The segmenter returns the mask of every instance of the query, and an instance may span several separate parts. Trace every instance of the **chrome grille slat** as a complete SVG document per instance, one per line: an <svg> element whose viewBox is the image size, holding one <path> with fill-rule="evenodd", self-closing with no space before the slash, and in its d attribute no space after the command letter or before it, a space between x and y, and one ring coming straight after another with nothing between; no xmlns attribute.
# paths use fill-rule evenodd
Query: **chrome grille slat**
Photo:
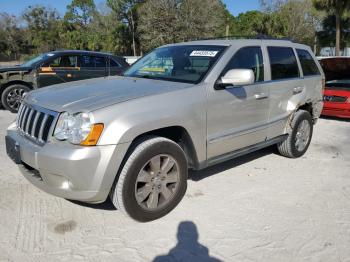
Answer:
<svg viewBox="0 0 350 262"><path fill-rule="evenodd" d="M22 104L21 105L18 112L16 122L18 127L20 119L22 114L23 108L24 108Z"/></svg>
<svg viewBox="0 0 350 262"><path fill-rule="evenodd" d="M30 109L28 106L25 110L22 121L20 125L20 127L24 132L24 128L26 120L26 119L30 110Z"/></svg>
<svg viewBox="0 0 350 262"><path fill-rule="evenodd" d="M30 109L29 113L30 112L28 117L27 120L25 128L25 133L29 133L29 126L32 118L33 112L34 114L34 109Z"/></svg>
<svg viewBox="0 0 350 262"><path fill-rule="evenodd" d="M43 138L43 133L46 123L48 119L48 115L46 114L45 113L44 117L43 121L42 121L38 137L39 141L40 142L44 142L42 138Z"/></svg>
<svg viewBox="0 0 350 262"><path fill-rule="evenodd" d="M26 112L27 108L25 107L23 107L23 110L22 110L18 125L18 127L22 127L21 126L23 119L24 116Z"/></svg>
<svg viewBox="0 0 350 262"><path fill-rule="evenodd" d="M41 113L37 111L35 116L32 128L30 134L33 138L34 136L34 135L36 127L40 114Z"/></svg>
<svg viewBox="0 0 350 262"><path fill-rule="evenodd" d="M22 103L21 107L17 116L17 127L21 134L27 137L35 142L39 144L43 144L47 141L50 136L56 121L58 117L58 113L50 110L33 105L29 105Z"/></svg>

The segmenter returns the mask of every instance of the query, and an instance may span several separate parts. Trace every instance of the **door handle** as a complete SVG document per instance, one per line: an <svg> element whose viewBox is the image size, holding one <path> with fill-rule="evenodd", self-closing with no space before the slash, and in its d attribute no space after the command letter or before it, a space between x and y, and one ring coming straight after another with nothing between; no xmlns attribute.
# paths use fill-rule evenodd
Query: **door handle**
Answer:
<svg viewBox="0 0 350 262"><path fill-rule="evenodd" d="M68 73L67 76L67 78L72 78L72 74L70 73Z"/></svg>
<svg viewBox="0 0 350 262"><path fill-rule="evenodd" d="M258 93L260 94L255 94L255 99L260 100L260 99L264 99L268 98L268 94L264 93Z"/></svg>
<svg viewBox="0 0 350 262"><path fill-rule="evenodd" d="M295 87L294 86L293 91L294 96L295 94L299 94L299 93L303 92L304 88L305 87Z"/></svg>

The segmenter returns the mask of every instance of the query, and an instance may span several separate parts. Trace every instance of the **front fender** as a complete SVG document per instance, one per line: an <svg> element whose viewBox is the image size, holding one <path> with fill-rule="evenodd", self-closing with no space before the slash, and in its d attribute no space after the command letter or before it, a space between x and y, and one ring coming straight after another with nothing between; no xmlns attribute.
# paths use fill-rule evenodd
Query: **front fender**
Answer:
<svg viewBox="0 0 350 262"><path fill-rule="evenodd" d="M104 145L130 143L136 138L141 135L152 131L167 127L177 126L182 127L188 132L193 142L199 162L206 159L206 113L205 104L206 98L204 88L195 85L194 87L168 93L139 98L94 111L93 114L96 122L104 123L105 127L98 144Z"/></svg>

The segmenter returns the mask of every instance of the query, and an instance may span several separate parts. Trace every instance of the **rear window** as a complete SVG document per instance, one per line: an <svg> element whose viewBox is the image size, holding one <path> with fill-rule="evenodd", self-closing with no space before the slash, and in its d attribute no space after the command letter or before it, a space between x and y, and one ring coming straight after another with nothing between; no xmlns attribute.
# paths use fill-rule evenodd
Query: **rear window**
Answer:
<svg viewBox="0 0 350 262"><path fill-rule="evenodd" d="M305 76L320 75L319 69L318 68L313 58L309 52L305 50L297 49L297 53L302 67L304 77Z"/></svg>
<svg viewBox="0 0 350 262"><path fill-rule="evenodd" d="M268 47L268 51L270 60L271 72L271 76L272 80L278 80L282 79L295 78L300 76L297 62L293 49L288 47Z"/></svg>

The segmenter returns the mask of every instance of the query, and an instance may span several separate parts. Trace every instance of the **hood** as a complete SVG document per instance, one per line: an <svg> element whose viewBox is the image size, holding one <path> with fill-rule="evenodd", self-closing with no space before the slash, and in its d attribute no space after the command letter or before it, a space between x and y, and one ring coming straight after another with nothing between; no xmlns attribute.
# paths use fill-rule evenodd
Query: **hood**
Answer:
<svg viewBox="0 0 350 262"><path fill-rule="evenodd" d="M110 77L106 78L99 78L68 83L57 85L36 90L31 92L25 97L24 101L30 104L34 104L54 111L61 112L65 111L73 113L85 111L93 111L100 108L138 98L172 91L188 87L192 85L192 84L146 79L123 77Z"/></svg>
<svg viewBox="0 0 350 262"><path fill-rule="evenodd" d="M31 70L31 68L29 67L15 66L11 66L13 67L0 67L0 73L8 72L12 72L27 71Z"/></svg>

